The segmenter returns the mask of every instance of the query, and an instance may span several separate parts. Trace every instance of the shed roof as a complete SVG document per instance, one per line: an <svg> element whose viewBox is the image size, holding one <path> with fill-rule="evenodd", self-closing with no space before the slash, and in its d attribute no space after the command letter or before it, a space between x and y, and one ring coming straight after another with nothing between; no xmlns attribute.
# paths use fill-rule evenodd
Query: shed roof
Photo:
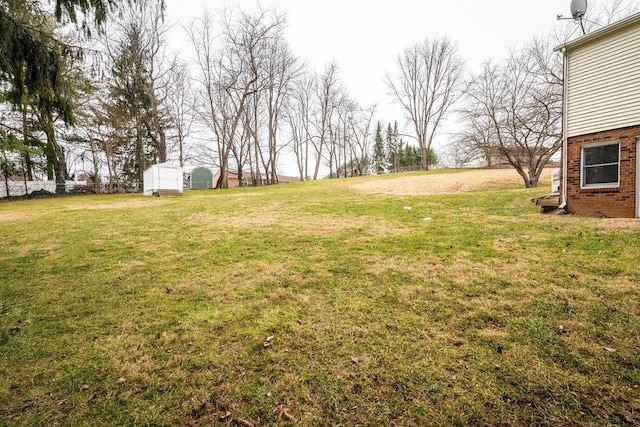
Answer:
<svg viewBox="0 0 640 427"><path fill-rule="evenodd" d="M168 162L164 162L166 163L160 163L150 166L152 167L156 166L155 167L169 168L178 169L182 167L178 165Z"/></svg>

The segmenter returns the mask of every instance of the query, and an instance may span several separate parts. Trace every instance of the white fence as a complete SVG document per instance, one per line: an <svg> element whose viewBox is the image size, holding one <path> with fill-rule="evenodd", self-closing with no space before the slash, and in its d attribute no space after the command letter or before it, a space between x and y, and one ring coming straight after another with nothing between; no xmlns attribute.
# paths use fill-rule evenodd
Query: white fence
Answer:
<svg viewBox="0 0 640 427"><path fill-rule="evenodd" d="M9 196L22 196L28 193L29 194L35 191L41 191L43 190L52 193L56 193L56 181L26 181L26 189L24 181L9 181ZM77 186L86 185L86 181L65 181L65 191L68 192L72 190ZM0 181L0 198L4 198L7 197L7 187L4 181Z"/></svg>

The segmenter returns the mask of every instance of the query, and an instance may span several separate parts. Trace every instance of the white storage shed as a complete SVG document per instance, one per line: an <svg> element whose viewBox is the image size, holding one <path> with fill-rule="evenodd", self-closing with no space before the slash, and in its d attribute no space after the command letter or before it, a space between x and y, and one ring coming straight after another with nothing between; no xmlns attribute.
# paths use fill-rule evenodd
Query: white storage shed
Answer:
<svg viewBox="0 0 640 427"><path fill-rule="evenodd" d="M167 163L160 163L152 166L144 172L144 196L159 196L164 195L177 196L181 196L183 192L183 171L182 167Z"/></svg>

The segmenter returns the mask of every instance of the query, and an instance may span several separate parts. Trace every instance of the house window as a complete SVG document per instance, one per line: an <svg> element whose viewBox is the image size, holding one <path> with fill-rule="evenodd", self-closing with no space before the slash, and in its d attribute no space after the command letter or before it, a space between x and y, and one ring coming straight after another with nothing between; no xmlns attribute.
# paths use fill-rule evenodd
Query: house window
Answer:
<svg viewBox="0 0 640 427"><path fill-rule="evenodd" d="M620 142L608 143L603 143L586 145L582 147L582 163L581 184L582 188L592 188L615 187L619 187L620 151Z"/></svg>

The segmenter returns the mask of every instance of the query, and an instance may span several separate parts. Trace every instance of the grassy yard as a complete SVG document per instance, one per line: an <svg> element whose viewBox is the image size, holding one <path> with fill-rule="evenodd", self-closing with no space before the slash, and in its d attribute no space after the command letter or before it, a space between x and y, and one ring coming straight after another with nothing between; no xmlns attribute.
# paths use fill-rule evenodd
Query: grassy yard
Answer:
<svg viewBox="0 0 640 427"><path fill-rule="evenodd" d="M640 425L640 221L541 215L528 199L548 192L547 184L537 190L524 190L516 180L488 181L468 192L449 194L377 194L361 190L377 180L421 179L420 174L281 185L267 188L188 192L181 198L145 198L139 195L84 196L0 203L0 425L272 425L334 426L511 425Z"/></svg>

